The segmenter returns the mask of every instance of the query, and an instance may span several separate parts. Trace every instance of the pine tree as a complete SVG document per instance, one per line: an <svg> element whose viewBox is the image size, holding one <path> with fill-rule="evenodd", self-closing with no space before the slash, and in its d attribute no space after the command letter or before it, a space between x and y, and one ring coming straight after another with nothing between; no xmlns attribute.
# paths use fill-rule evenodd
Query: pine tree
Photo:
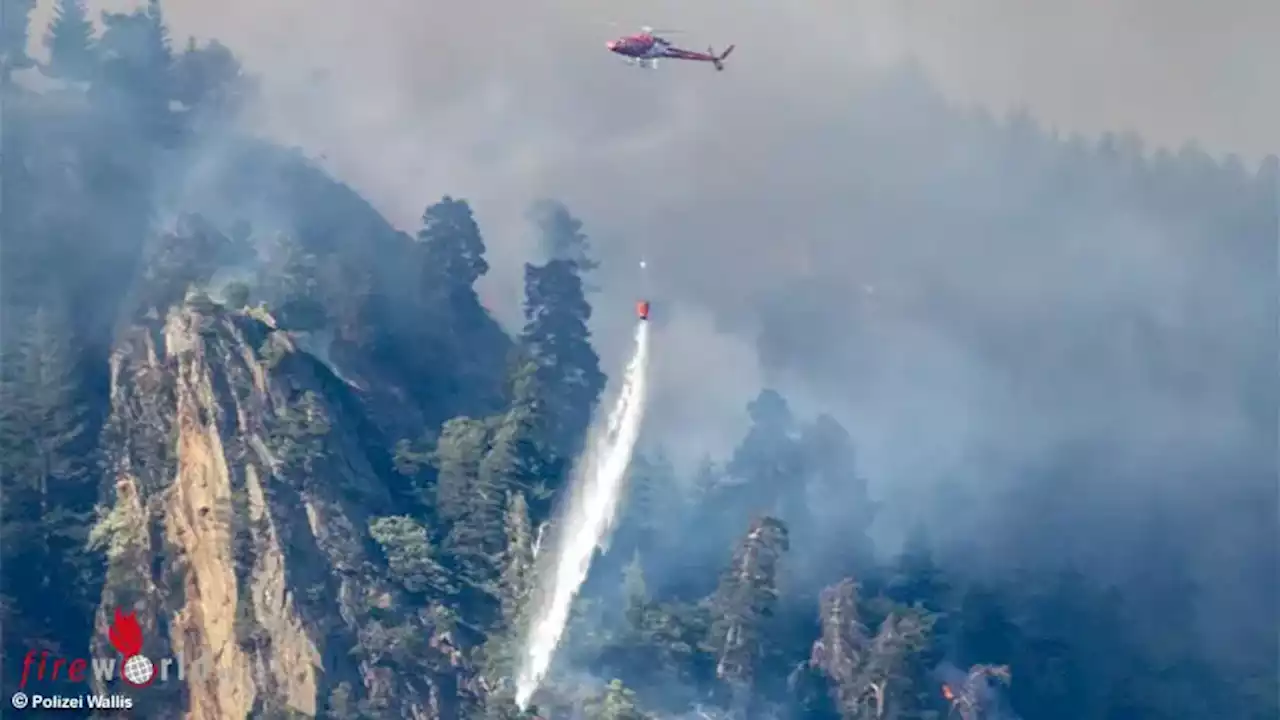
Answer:
<svg viewBox="0 0 1280 720"><path fill-rule="evenodd" d="M515 630L520 626L527 597L532 589L534 565L534 535L527 502L523 493L516 491L509 493L504 519L506 542L501 582L502 592L501 600L503 624L509 630Z"/></svg>
<svg viewBox="0 0 1280 720"><path fill-rule="evenodd" d="M315 331L327 326L329 321L319 276L321 262L317 255L307 250L297 237L283 234L276 237L270 248L269 262L262 283L271 289L272 306L277 320L283 328L301 331Z"/></svg>
<svg viewBox="0 0 1280 720"><path fill-rule="evenodd" d="M862 684L862 670L871 635L861 618L857 584L850 578L825 589L821 594L819 616L821 624L821 635L814 643L809 662L810 666L823 672L829 682L829 690L834 705L846 719L856 717L867 689Z"/></svg>
<svg viewBox="0 0 1280 720"><path fill-rule="evenodd" d="M770 517L762 517L752 522L748 532L739 545L711 601L713 620L708 643L716 655L716 676L730 688L735 711L745 714L751 692L755 685L759 665L766 652L766 637L779 597L777 582L781 557L789 548L787 527L780 521Z"/></svg>
<svg viewBox="0 0 1280 720"><path fill-rule="evenodd" d="M820 602L821 635L813 646L809 665L822 671L828 680L833 704L845 720L933 716L918 714L922 707L918 694L932 700L933 692L922 693L917 681L926 680L927 675L917 672L916 658L929 646L932 628L932 616L921 608L889 603L876 632L871 633L865 622L856 584L852 579L846 579L822 591Z"/></svg>
<svg viewBox="0 0 1280 720"><path fill-rule="evenodd" d="M393 578L399 581L408 592L437 599L447 597L453 592L446 573L437 561L428 530L410 516L390 516L372 519L369 526L370 535L382 548Z"/></svg>
<svg viewBox="0 0 1280 720"><path fill-rule="evenodd" d="M823 414L802 429L798 442L805 476L804 490L794 489L789 493L790 503L783 516L789 526L798 529L792 536L798 555L805 558L810 567L809 573L823 585L835 578L861 574L873 563L874 549L868 533L879 506L870 496L867 481L859 475L852 438L842 425L831 416Z"/></svg>
<svg viewBox="0 0 1280 720"><path fill-rule="evenodd" d="M243 72L240 62L226 46L214 40L199 47L192 37L182 53L176 56L174 64L174 97L191 111L200 115L202 121L225 121L241 108L251 87Z"/></svg>
<svg viewBox="0 0 1280 720"><path fill-rule="evenodd" d="M952 605L951 588L934 558L927 531L923 526L918 526L908 536L893 572L885 588L886 595L896 602L907 604L920 603L933 612L940 612Z"/></svg>
<svg viewBox="0 0 1280 720"><path fill-rule="evenodd" d="M705 566L718 567L727 563L737 540L735 532L742 525L735 519L740 515L732 504L734 488L721 467L708 456L703 456L696 468L681 501L682 509L676 527L679 533L670 542L670 546L681 549L669 562L665 579L667 588L679 588L682 597L701 596L713 591L715 586L715 576L706 572Z"/></svg>
<svg viewBox="0 0 1280 720"><path fill-rule="evenodd" d="M521 490L530 501L530 515L536 520L542 520L549 509L550 492L547 487L548 461L542 439L545 429L539 410L539 398L535 366L531 363L521 363L511 378L508 394L512 400L505 412L491 419L494 430L489 452L482 470L494 474L496 481Z"/></svg>
<svg viewBox="0 0 1280 720"><path fill-rule="evenodd" d="M681 506L674 468L664 452L660 449L651 454L638 453L633 460L628 472L627 499L623 524L618 533L624 545L632 546L639 552L649 552L670 542L672 534L678 525L678 514L685 509Z"/></svg>
<svg viewBox="0 0 1280 720"><path fill-rule="evenodd" d="M445 306L456 310L459 303L476 303L474 283L489 271L489 265L484 256L486 247L470 206L466 201L446 196L438 202L427 207L422 218L422 227L417 236L422 248L422 288L430 300L428 304Z"/></svg>
<svg viewBox="0 0 1280 720"><path fill-rule="evenodd" d="M187 215L180 218L174 230L161 233L151 241L138 290L141 312L155 311L162 315L172 306L181 302L189 289L204 287L217 269L230 241L206 220L198 215Z"/></svg>
<svg viewBox="0 0 1280 720"><path fill-rule="evenodd" d="M488 446L488 432L484 422L470 418L456 418L445 423L435 446L432 459L437 473L435 510L441 520L447 524L458 522L467 514L469 506L469 496Z"/></svg>
<svg viewBox="0 0 1280 720"><path fill-rule="evenodd" d="M77 626L95 604L91 596L101 573L99 565L86 551L97 487L91 461L86 409L81 394L78 358L69 323L60 303L51 301L39 307L22 325L6 324L6 334L20 339L4 356L0 390L0 476L5 503L0 510L0 531L6 568L6 589L33 618L44 618L45 629ZM25 570L34 574L25 578L12 574Z"/></svg>
<svg viewBox="0 0 1280 720"><path fill-rule="evenodd" d="M735 450L726 467L726 473L736 484L726 498L730 511L745 519L763 513L779 516L786 509L797 515L796 504L803 506L806 469L794 419L787 401L776 391L766 388L747 407L751 424L747 434Z"/></svg>
<svg viewBox="0 0 1280 720"><path fill-rule="evenodd" d="M129 122L150 142L168 146L175 138L175 125L169 102L174 99L173 74L173 55L168 28L158 0L149 0L146 7L130 13L106 13L103 17L105 29L98 45L103 63L104 82L94 85L99 106L116 114L119 120Z"/></svg>
<svg viewBox="0 0 1280 720"><path fill-rule="evenodd" d="M416 360L418 394L424 404L457 412L492 412L501 406L501 385L506 378L510 341L481 304L474 285L489 269L484 240L467 201L446 197L425 209L415 248L417 298L413 327L405 334L411 338L412 349L405 348ZM441 368L449 368L448 374L441 376Z"/></svg>
<svg viewBox="0 0 1280 720"><path fill-rule="evenodd" d="M541 266L525 265L525 325L521 338L523 346L537 365L538 385L543 388L542 411L548 426L548 444L559 459L574 458L582 445L597 403L606 381L606 375L600 370L599 357L591 346L588 325L591 314L577 264L571 260L553 259Z"/></svg>
<svg viewBox="0 0 1280 720"><path fill-rule="evenodd" d="M635 692L628 688L618 679L613 679L606 688L602 696L587 705L585 715L590 720L645 720L646 715L637 708Z"/></svg>
<svg viewBox="0 0 1280 720"><path fill-rule="evenodd" d="M485 627L492 620L499 594L497 584L503 546L503 519L507 489L502 475L488 456L492 428L487 421L459 418L446 423L435 452L437 472L437 512L448 525L443 547L469 590L473 622Z"/></svg>
<svg viewBox="0 0 1280 720"><path fill-rule="evenodd" d="M36 7L36 0L0 0L0 66L0 86L7 86L10 80L11 70L30 67L32 62L26 51L29 31L29 17Z"/></svg>
<svg viewBox="0 0 1280 720"><path fill-rule="evenodd" d="M500 560L501 567L498 585L499 611L494 624L489 630L483 651L486 678L490 686L503 688L503 692L495 694L488 703L491 717L494 712L501 714L508 712L510 678L514 677L526 625L527 601L533 589L534 575L534 537L527 503L522 492L508 492L503 521L505 544Z"/></svg>
<svg viewBox="0 0 1280 720"><path fill-rule="evenodd" d="M510 479L518 474L518 454L514 449L512 427L502 416L485 421L458 417L445 424L433 457L438 474L436 486L436 512L448 527L442 546L468 589L468 619L478 627L488 627L502 618L502 574L507 561L504 517L513 509L508 506L509 493L516 488ZM526 519L519 521L529 526L527 505L522 498L519 502Z"/></svg>
<svg viewBox="0 0 1280 720"><path fill-rule="evenodd" d="M45 43L50 54L49 69L57 76L71 80L86 81L93 79L96 71L97 59L93 25L89 19L85 0L58 0L55 10L55 16L48 30Z"/></svg>

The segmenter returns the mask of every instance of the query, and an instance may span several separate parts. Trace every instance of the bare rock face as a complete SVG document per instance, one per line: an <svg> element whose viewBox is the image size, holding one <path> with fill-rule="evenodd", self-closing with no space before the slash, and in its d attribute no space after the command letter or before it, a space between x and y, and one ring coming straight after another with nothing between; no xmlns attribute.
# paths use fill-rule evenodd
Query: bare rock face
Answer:
<svg viewBox="0 0 1280 720"><path fill-rule="evenodd" d="M161 326L136 326L123 333L112 359L112 413L105 439L114 486L107 489L106 508L94 532L108 550L108 570L99 617L95 657L113 656L106 631L117 607L136 611L145 639L143 652L158 665L171 657L168 677L135 694L137 716L206 719L333 716L438 717L438 708L457 704L441 697L441 684L453 687L449 655L437 649L439 632L399 595L368 538L368 517L389 512L389 492L371 464L348 418L361 405L349 398L349 387L262 318L190 302L171 311Z"/></svg>

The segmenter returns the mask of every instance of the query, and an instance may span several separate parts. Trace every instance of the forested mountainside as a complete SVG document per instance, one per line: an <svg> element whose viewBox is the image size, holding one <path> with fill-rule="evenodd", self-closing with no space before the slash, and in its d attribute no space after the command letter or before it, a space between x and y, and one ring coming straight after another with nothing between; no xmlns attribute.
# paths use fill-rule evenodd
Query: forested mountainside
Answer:
<svg viewBox="0 0 1280 720"><path fill-rule="evenodd" d="M464 199L430 199L413 237L393 229L363 198L292 151L240 132L234 118L255 89L225 46L172 41L156 0L135 13L106 15L96 35L81 0L59 0L46 65L27 58L21 22L33 0L4 0L0 323L3 358L0 391L0 613L4 687L15 688L31 649L72 657L110 654L103 628L115 607L136 608L150 658L213 656L221 670L203 683L169 683L135 694L137 717L515 718L511 682L534 555L606 381L588 331L592 249L582 226L560 203L543 204L538 217L551 257L525 267L525 326L511 338L480 304L473 286L488 270L483 233ZM1251 571L1231 580L1259 614L1220 619L1236 639L1228 653L1211 650L1197 626L1199 587L1178 527L1155 510L1135 522L1149 563L1141 577L1113 586L1072 565L1030 565L1019 573L981 580L936 552L924 527L895 558L876 553L868 534L878 510L854 458L855 439L831 416L800 417L779 392L764 388L744 411L750 425L737 450L683 478L655 445L634 464L623 520L578 605L554 674L535 701L542 718L1026 718L1030 720L1264 719L1278 716L1274 473L1226 474L1222 564ZM1209 209L1239 232L1223 238L1223 254L1250 254L1274 238L1275 162L1257 174L1197 157L1165 159L1145 173L1172 184L1227 183L1241 203ZM1045 475L1060 483L1091 470L1064 460ZM1075 157L1082 167L1114 161L1107 148Z"/></svg>

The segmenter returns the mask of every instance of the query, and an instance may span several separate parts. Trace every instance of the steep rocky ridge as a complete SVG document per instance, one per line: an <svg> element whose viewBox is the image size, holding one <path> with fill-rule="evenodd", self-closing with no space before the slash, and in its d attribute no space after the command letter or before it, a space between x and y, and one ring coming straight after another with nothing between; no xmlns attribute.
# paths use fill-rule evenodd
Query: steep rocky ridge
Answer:
<svg viewBox="0 0 1280 720"><path fill-rule="evenodd" d="M456 687L457 660L446 633L400 596L366 530L370 516L390 513L392 493L361 438L359 408L346 384L295 344L265 313L228 311L208 301L190 299L159 322L137 324L122 334L111 359L111 415L104 438L111 482L93 539L107 550L108 568L99 617L101 654L107 654L105 626L116 607L136 608L146 636L146 656L200 658L215 670L197 682L171 683L141 695L138 713L173 718L175 708L186 708L185 717L204 719L283 716L336 716L441 717L460 700L442 697L438 687Z"/></svg>

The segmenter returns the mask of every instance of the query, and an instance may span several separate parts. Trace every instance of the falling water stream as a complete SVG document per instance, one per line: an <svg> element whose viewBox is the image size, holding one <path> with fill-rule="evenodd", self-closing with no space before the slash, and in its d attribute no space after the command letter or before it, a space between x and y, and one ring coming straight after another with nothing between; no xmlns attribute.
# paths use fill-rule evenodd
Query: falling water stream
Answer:
<svg viewBox="0 0 1280 720"><path fill-rule="evenodd" d="M646 375L648 362L649 322L641 320L635 330L635 348L625 373L621 390L603 428L597 428L589 439L587 448L575 468L571 499L562 518L556 523L561 529L557 534L559 539L548 564L549 574L539 580L545 584L536 595L524 653L517 675L515 700L521 710L525 709L547 673L566 626L573 601L586 578L596 549L606 543L613 526L626 475L640 431L646 402Z"/></svg>

